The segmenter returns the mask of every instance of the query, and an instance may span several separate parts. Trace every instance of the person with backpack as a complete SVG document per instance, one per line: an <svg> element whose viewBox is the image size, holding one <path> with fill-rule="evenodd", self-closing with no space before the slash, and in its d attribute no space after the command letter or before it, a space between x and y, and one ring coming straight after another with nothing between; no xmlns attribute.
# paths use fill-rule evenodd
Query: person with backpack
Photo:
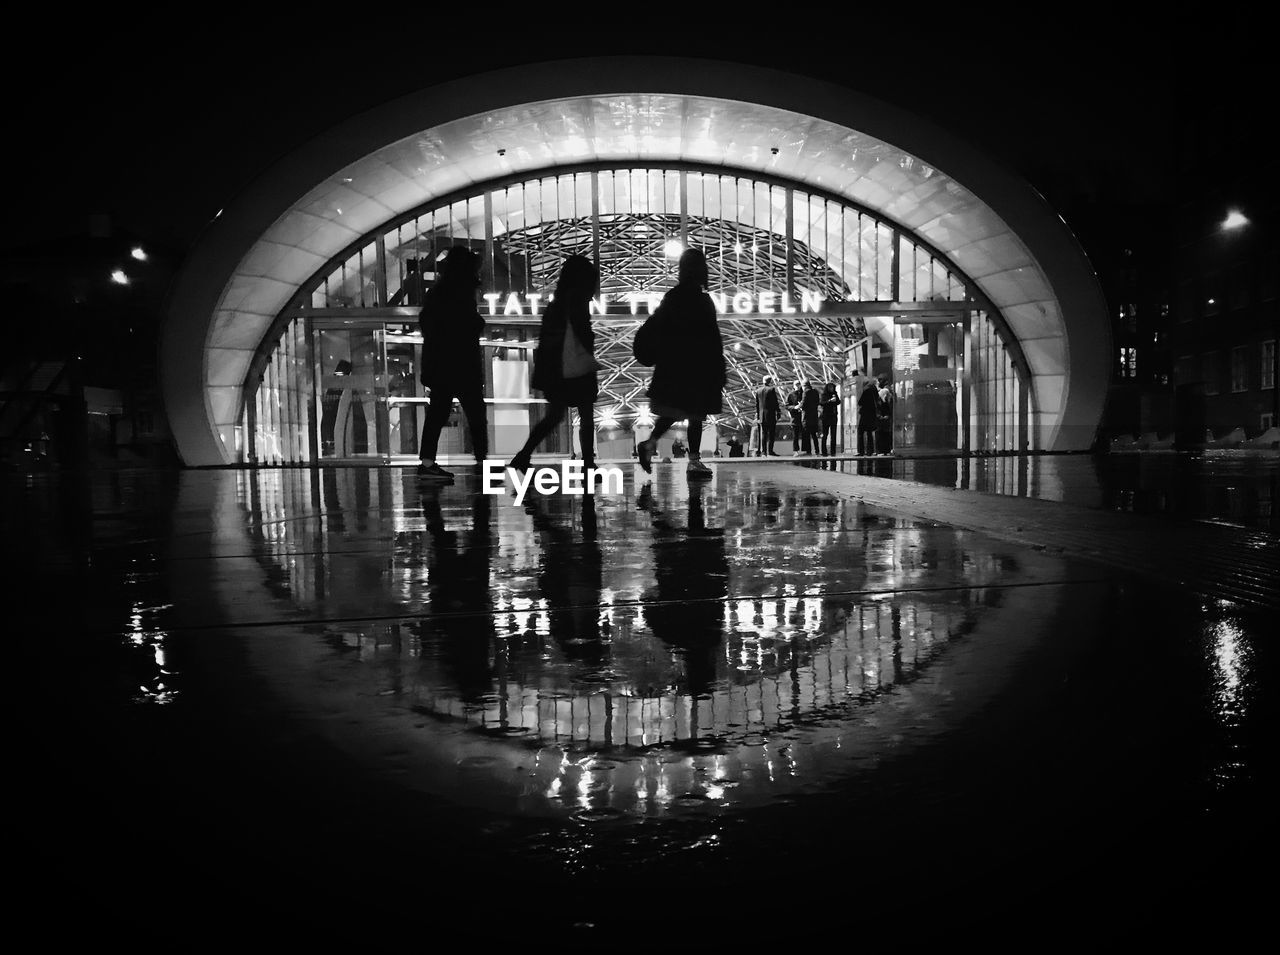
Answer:
<svg viewBox="0 0 1280 955"><path fill-rule="evenodd" d="M423 339L421 383L430 390L430 404L425 416L419 449L420 463L416 471L420 479L450 482L454 476L436 463L439 438L452 413L453 401L457 397L466 417L472 440L472 447L477 463L482 463L488 452L488 425L484 393L484 375L481 346L485 323L477 308L476 291L480 284L478 257L465 246L453 246L439 264L439 277L426 293L419 317L419 324Z"/></svg>
<svg viewBox="0 0 1280 955"><path fill-rule="evenodd" d="M591 260L579 254L567 258L562 267L552 300L543 314L531 384L546 397L548 404L544 417L534 425L524 445L507 466L522 471L530 469L533 450L558 426L571 406L578 410L580 439L584 468L593 467L595 442L594 405L598 392L594 346L595 337L591 326L589 304L598 284L598 270Z"/></svg>
<svg viewBox="0 0 1280 955"><path fill-rule="evenodd" d="M722 410L722 391L728 378L714 302L706 291L710 271L704 254L698 249L688 249L679 258L677 283L637 333L633 349L637 361L655 368L648 392L651 410L657 417L651 436L637 447L639 463L650 474L658 438L680 419L688 422L688 478L700 480L710 478L711 470L702 463L700 449L705 418Z"/></svg>

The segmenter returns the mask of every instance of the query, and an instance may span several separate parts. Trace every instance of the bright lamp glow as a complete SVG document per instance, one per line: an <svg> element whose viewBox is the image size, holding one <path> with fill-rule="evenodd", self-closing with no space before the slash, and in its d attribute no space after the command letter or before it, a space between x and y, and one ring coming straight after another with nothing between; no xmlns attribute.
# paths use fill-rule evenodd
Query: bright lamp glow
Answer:
<svg viewBox="0 0 1280 955"><path fill-rule="evenodd" d="M138 261L147 261L148 255L142 247L138 246L133 248L131 252L132 258Z"/></svg>
<svg viewBox="0 0 1280 955"><path fill-rule="evenodd" d="M666 257L675 259L679 257L684 250L682 243L676 239L670 239L664 245L663 250Z"/></svg>
<svg viewBox="0 0 1280 955"><path fill-rule="evenodd" d="M1241 228L1248 224L1250 220L1237 210L1230 210L1222 223L1222 230L1233 230Z"/></svg>
<svg viewBox="0 0 1280 955"><path fill-rule="evenodd" d="M112 272L110 277L112 282L119 285L129 285L129 278L124 271L120 269L117 269Z"/></svg>

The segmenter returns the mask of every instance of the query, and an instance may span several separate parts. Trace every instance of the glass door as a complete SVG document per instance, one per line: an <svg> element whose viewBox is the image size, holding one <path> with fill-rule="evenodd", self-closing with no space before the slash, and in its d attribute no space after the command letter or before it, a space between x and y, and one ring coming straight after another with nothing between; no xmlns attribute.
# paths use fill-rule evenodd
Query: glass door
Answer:
<svg viewBox="0 0 1280 955"><path fill-rule="evenodd" d="M892 402L889 409L895 450L925 452L966 451L965 364L964 360L965 326L963 316L936 317L896 317L894 323Z"/></svg>
<svg viewBox="0 0 1280 955"><path fill-rule="evenodd" d="M317 396L319 411L317 424L319 458L331 460L377 458L385 455L388 442L385 408L386 390L383 356L382 327L352 326L316 327Z"/></svg>

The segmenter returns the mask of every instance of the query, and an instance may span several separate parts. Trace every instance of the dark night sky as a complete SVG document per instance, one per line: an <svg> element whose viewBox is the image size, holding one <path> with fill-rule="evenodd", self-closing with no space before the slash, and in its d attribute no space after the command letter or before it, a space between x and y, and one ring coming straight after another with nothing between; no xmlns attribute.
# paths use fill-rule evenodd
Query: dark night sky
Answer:
<svg viewBox="0 0 1280 955"><path fill-rule="evenodd" d="M344 50L323 30L304 42L285 32L186 32L180 40L85 27L60 41L57 64L8 61L6 87L24 91L10 101L11 138L4 160L11 189L4 243L9 248L81 230L88 213L109 212L117 226L184 250L207 221L269 163L345 117L438 81L520 62L609 53L659 53L731 59L788 70L856 88L928 117L1018 170L1053 201L1089 192L1102 202L1167 200L1175 182L1172 154L1180 124L1194 118L1229 129L1275 115L1261 74L1270 58L1242 25L1180 26L1171 33L1125 20L1084 26L1056 22L1043 8L1026 8L1016 22L999 23L984 31L971 20L907 13L891 27L850 24L848 50L799 31L792 42L770 42L768 31L738 31L715 42L687 41L645 46L596 43L531 44L532 53L511 55L467 41L465 53L439 55L436 42L414 51L396 50L393 23L353 25ZM1031 42L1021 30L1045 32Z"/></svg>

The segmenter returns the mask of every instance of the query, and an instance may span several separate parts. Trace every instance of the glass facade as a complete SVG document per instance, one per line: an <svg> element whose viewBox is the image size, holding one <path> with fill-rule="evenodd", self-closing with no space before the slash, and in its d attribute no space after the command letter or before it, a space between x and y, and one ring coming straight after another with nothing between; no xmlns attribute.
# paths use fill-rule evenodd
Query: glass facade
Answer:
<svg viewBox="0 0 1280 955"><path fill-rule="evenodd" d="M489 185L397 218L349 247L307 282L278 318L255 358L244 394L242 458L265 464L416 456L422 417L431 397L418 381L422 347L415 317L440 255L453 245L467 245L483 258L480 308L486 319L486 392L494 454L516 450L546 404L529 387L540 314L565 256L584 253L601 264L601 296L594 305L601 388L596 415L601 456L627 456L650 419L645 394L649 371L632 361L631 336L675 278L675 258L690 245L707 253L729 369L724 415L713 424L718 437L750 439L755 391L766 374L785 384L799 380L836 383L845 401L838 451L852 450L853 399L869 376L884 376L895 396L892 427L897 448L1011 451L1025 446L1028 423L1026 375L999 317L966 277L911 233L859 207L782 182L749 179L696 168L596 167ZM469 454L468 438L456 410L440 446L442 456ZM571 425L566 421L547 447L550 454L572 452Z"/></svg>

